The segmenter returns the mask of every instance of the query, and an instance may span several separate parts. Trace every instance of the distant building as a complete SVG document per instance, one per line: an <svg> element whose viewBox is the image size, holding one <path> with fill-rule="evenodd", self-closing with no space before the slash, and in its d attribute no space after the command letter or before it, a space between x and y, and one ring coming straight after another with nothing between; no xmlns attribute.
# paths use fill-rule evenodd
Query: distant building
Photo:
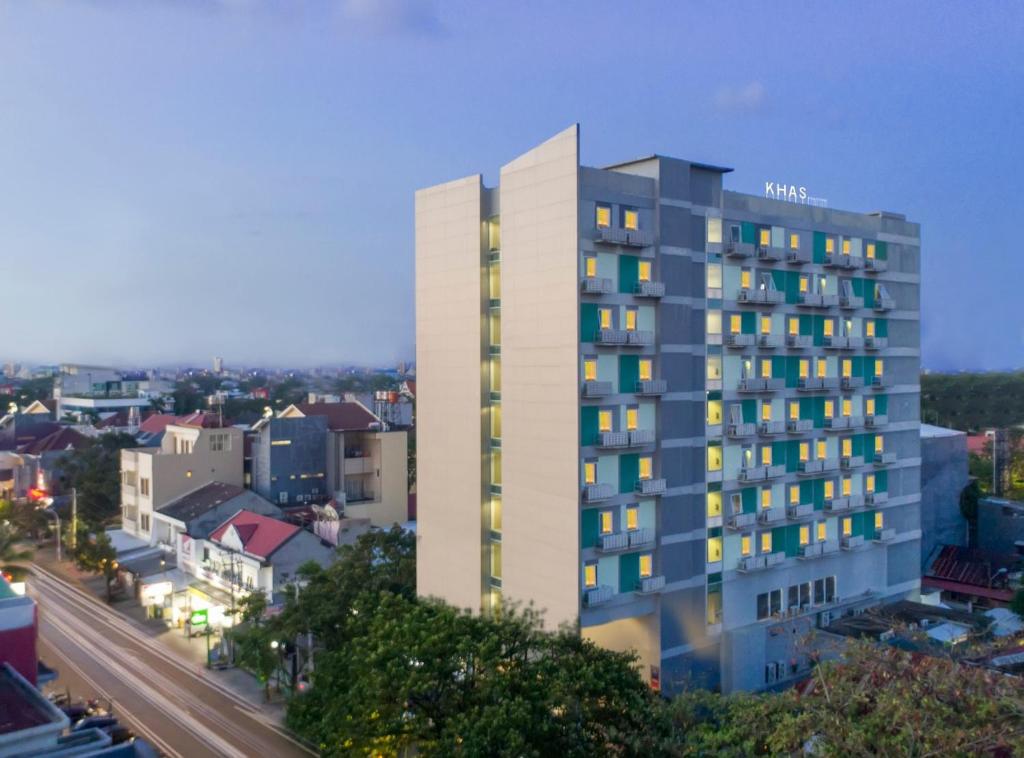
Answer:
<svg viewBox="0 0 1024 758"><path fill-rule="evenodd" d="M979 549L1000 554L1012 554L1024 556L1024 502L1014 501L996 497L987 497L979 499L977 527L977 545Z"/></svg>
<svg viewBox="0 0 1024 758"><path fill-rule="evenodd" d="M969 482L967 436L964 432L925 424L921 424L921 565L923 570L937 545L953 545L966 546L968 542L967 523L960 512L960 495Z"/></svg>
<svg viewBox="0 0 1024 758"><path fill-rule="evenodd" d="M271 502L285 507L313 503L322 503L331 500L334 493L327 479L327 449L328 441L327 418L322 416L287 418L265 417L254 425L251 437L252 455L251 470L253 490Z"/></svg>
<svg viewBox="0 0 1024 758"><path fill-rule="evenodd" d="M1022 558L1018 555L1003 554L957 546L938 545L934 550L922 574L921 584L922 590L939 590L944 602L953 607L995 607L1008 605L1015 592L1013 578L1019 579Z"/></svg>
<svg viewBox="0 0 1024 758"><path fill-rule="evenodd" d="M81 449L91 443L91 438L69 427L62 427L46 436L19 448L18 453L22 460L22 467L15 471L13 493L14 497L26 497L33 488L51 494L61 494L61 462L69 452Z"/></svg>
<svg viewBox="0 0 1024 758"><path fill-rule="evenodd" d="M223 372L223 358L218 356L213 358L213 372L218 375Z"/></svg>

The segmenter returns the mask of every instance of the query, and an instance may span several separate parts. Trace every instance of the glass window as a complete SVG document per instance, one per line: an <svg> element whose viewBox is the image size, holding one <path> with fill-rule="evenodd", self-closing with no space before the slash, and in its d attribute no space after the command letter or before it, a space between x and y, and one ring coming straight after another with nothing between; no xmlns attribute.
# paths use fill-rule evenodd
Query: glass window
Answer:
<svg viewBox="0 0 1024 758"><path fill-rule="evenodd" d="M706 362L707 370L707 380L722 380L722 357L719 355L709 355Z"/></svg>
<svg viewBox="0 0 1024 758"><path fill-rule="evenodd" d="M847 397L842 399L842 417L850 417L852 414L852 399Z"/></svg>
<svg viewBox="0 0 1024 758"><path fill-rule="evenodd" d="M722 332L722 316L721 311L715 310L708 310L706 319L707 329L707 333L710 335L720 335Z"/></svg>
<svg viewBox="0 0 1024 758"><path fill-rule="evenodd" d="M496 216L488 219L488 233L489 251L493 252L500 249L500 218Z"/></svg>
<svg viewBox="0 0 1024 758"><path fill-rule="evenodd" d="M500 299L500 263L495 261L491 261L488 267L488 280L489 298L493 300Z"/></svg>
<svg viewBox="0 0 1024 758"><path fill-rule="evenodd" d="M707 284L707 288L718 289L722 288L722 266L718 263L708 263L706 267Z"/></svg>
<svg viewBox="0 0 1024 758"><path fill-rule="evenodd" d="M770 487L765 487L761 489L760 493L761 509L767 509L772 507L772 491Z"/></svg>
<svg viewBox="0 0 1024 758"><path fill-rule="evenodd" d="M653 575L653 556L649 553L640 554L639 561L639 573L641 578L647 578Z"/></svg>
<svg viewBox="0 0 1024 758"><path fill-rule="evenodd" d="M870 337L874 337L876 333L876 328L874 319L867 319L864 323L865 332L865 336Z"/></svg>
<svg viewBox="0 0 1024 758"><path fill-rule="evenodd" d="M866 257L870 259L874 259L876 255L876 244L873 242L867 242L865 248L865 253Z"/></svg>
<svg viewBox="0 0 1024 758"><path fill-rule="evenodd" d="M501 580L502 575L501 542L494 541L490 543L490 574L492 578Z"/></svg>
<svg viewBox="0 0 1024 758"><path fill-rule="evenodd" d="M729 316L730 332L732 334L738 334L741 332L741 328L742 320L740 314L733 314Z"/></svg>
<svg viewBox="0 0 1024 758"><path fill-rule="evenodd" d="M611 409L600 409L598 414L599 426L599 432L612 432L613 416Z"/></svg>
<svg viewBox="0 0 1024 758"><path fill-rule="evenodd" d="M491 483L500 486L502 482L501 455L500 449L492 449L490 457L491 457Z"/></svg>
<svg viewBox="0 0 1024 758"><path fill-rule="evenodd" d="M802 546L808 545L810 542L810 530L809 526L805 525L801 525L799 528L799 545Z"/></svg>
<svg viewBox="0 0 1024 758"><path fill-rule="evenodd" d="M490 358L490 391L496 393L501 391L501 370L500 357L494 356Z"/></svg>
<svg viewBox="0 0 1024 758"><path fill-rule="evenodd" d="M876 530L882 530L884 527L884 516L882 511L876 511L874 515L874 526Z"/></svg>
<svg viewBox="0 0 1024 758"><path fill-rule="evenodd" d="M794 400L790 400L788 405L789 411L788 416L790 420L799 420L799 410L800 406L799 401Z"/></svg>
<svg viewBox="0 0 1024 758"><path fill-rule="evenodd" d="M757 617L758 620L762 620L769 617L769 597L768 593L761 593L756 597Z"/></svg>
<svg viewBox="0 0 1024 758"><path fill-rule="evenodd" d="M627 431L636 431L638 428L638 407L632 406L634 407L628 407L626 411L626 425Z"/></svg>
<svg viewBox="0 0 1024 758"><path fill-rule="evenodd" d="M707 417L706 421L708 425L718 425L722 423L722 418L723 404L721 400L709 400L707 403Z"/></svg>
<svg viewBox="0 0 1024 758"><path fill-rule="evenodd" d="M762 553L770 553L772 550L772 533L769 531L765 531L760 533L760 549Z"/></svg>
<svg viewBox="0 0 1024 758"><path fill-rule="evenodd" d="M490 406L490 435L492 439L501 440L501 405L498 403L492 403Z"/></svg>
<svg viewBox="0 0 1024 758"><path fill-rule="evenodd" d="M833 418L834 414L834 401L830 399L825 399L823 405L823 412L824 418L829 419Z"/></svg>
<svg viewBox="0 0 1024 758"><path fill-rule="evenodd" d="M612 329L612 310L609 308L600 308L598 312L599 314L599 324L601 329Z"/></svg>
<svg viewBox="0 0 1024 758"><path fill-rule="evenodd" d="M799 293L805 294L809 292L809 288L810 280L808 275L801 275L799 279Z"/></svg>
<svg viewBox="0 0 1024 758"><path fill-rule="evenodd" d="M844 457L848 457L852 456L852 439L848 437L842 439L841 444L841 448L842 450L841 455Z"/></svg>
<svg viewBox="0 0 1024 758"><path fill-rule="evenodd" d="M759 246L770 246L771 232L769 228L760 228L759 231Z"/></svg>
<svg viewBox="0 0 1024 758"><path fill-rule="evenodd" d="M874 448L876 453L880 454L884 452L884 437L881 435L875 435L874 440Z"/></svg>
<svg viewBox="0 0 1024 758"><path fill-rule="evenodd" d="M653 475L653 459L649 456L644 456L639 458L639 477L644 480L651 479Z"/></svg>
<svg viewBox="0 0 1024 758"><path fill-rule="evenodd" d="M769 358L762 358L760 364L760 374L761 378L772 378L772 360Z"/></svg>
<svg viewBox="0 0 1024 758"><path fill-rule="evenodd" d="M799 248L800 240L799 234L795 233L791 233L789 237L790 243L790 249L796 250Z"/></svg>
<svg viewBox="0 0 1024 758"><path fill-rule="evenodd" d="M865 475L865 479L864 486L866 492L871 493L875 492L876 479L874 474L869 473Z"/></svg>
<svg viewBox="0 0 1024 758"><path fill-rule="evenodd" d="M835 237L827 237L825 241L825 251L827 254L831 254L835 252Z"/></svg>
<svg viewBox="0 0 1024 758"><path fill-rule="evenodd" d="M787 331L789 335L795 336L799 335L799 317L789 317L788 322L788 326Z"/></svg>
<svg viewBox="0 0 1024 758"><path fill-rule="evenodd" d="M834 480L825 480L823 485L824 497L829 500L833 499L835 495L834 488Z"/></svg>
<svg viewBox="0 0 1024 758"><path fill-rule="evenodd" d="M762 445L760 450L761 456L761 465L766 466L772 466L772 447L769 445Z"/></svg>
<svg viewBox="0 0 1024 758"><path fill-rule="evenodd" d="M881 377L884 373L884 361L881 359L876 359L874 365L874 370L875 376Z"/></svg>
<svg viewBox="0 0 1024 758"><path fill-rule="evenodd" d="M490 344L493 346L500 346L501 342L501 324L500 313L497 309L492 309L489 316Z"/></svg>
<svg viewBox="0 0 1024 758"><path fill-rule="evenodd" d="M637 310L634 308L627 308L625 315L625 327L627 331L635 331L637 328Z"/></svg>
<svg viewBox="0 0 1024 758"><path fill-rule="evenodd" d="M638 280L642 282L650 282L652 278L652 262L648 260L641 260L638 265Z"/></svg>
<svg viewBox="0 0 1024 758"><path fill-rule="evenodd" d="M852 377L852 359L843 359L841 366L841 375L846 378Z"/></svg>
<svg viewBox="0 0 1024 758"><path fill-rule="evenodd" d="M596 226L600 228L605 228L610 227L611 219L611 207L606 205L598 205L596 209Z"/></svg>
<svg viewBox="0 0 1024 758"><path fill-rule="evenodd" d="M791 484L789 487L789 503L792 505L800 505L800 486L796 484Z"/></svg>
<svg viewBox="0 0 1024 758"><path fill-rule="evenodd" d="M597 480L596 474L597 472L597 465L596 461L586 461L584 464L584 480L585 484L596 484Z"/></svg>
<svg viewBox="0 0 1024 758"><path fill-rule="evenodd" d="M500 496L496 495L491 497L490 510L490 530L497 532L501 532L502 528L502 502Z"/></svg>
<svg viewBox="0 0 1024 758"><path fill-rule="evenodd" d="M829 337L834 336L834 322L831 318L827 318L823 320L823 332L824 336Z"/></svg>
<svg viewBox="0 0 1024 758"><path fill-rule="evenodd" d="M597 276L597 260L595 256L586 256L584 260L585 276L589 278L593 278Z"/></svg>
<svg viewBox="0 0 1024 758"><path fill-rule="evenodd" d="M804 440L799 443L799 458L800 462L807 462L810 458L810 444Z"/></svg>
<svg viewBox="0 0 1024 758"><path fill-rule="evenodd" d="M809 359L799 359L799 378L804 379L808 378L809 374Z"/></svg>
<svg viewBox="0 0 1024 758"><path fill-rule="evenodd" d="M719 217L713 217L709 216L707 219L707 242L711 244L718 244L722 242L722 219Z"/></svg>
<svg viewBox="0 0 1024 758"><path fill-rule="evenodd" d="M614 520L612 511L602 511L599 516L600 532L602 534L611 534L614 529Z"/></svg>
<svg viewBox="0 0 1024 758"><path fill-rule="evenodd" d="M742 268L740 274L740 287L743 289L749 289L751 285L751 271L747 268Z"/></svg>
<svg viewBox="0 0 1024 758"><path fill-rule="evenodd" d="M708 445L707 458L708 471L714 472L722 470L722 447L719 445Z"/></svg>
<svg viewBox="0 0 1024 758"><path fill-rule="evenodd" d="M584 358L584 381L597 381L597 371L598 363L596 358Z"/></svg>
<svg viewBox="0 0 1024 758"><path fill-rule="evenodd" d="M825 440L816 440L816 459L825 459L827 456L827 444Z"/></svg>
<svg viewBox="0 0 1024 758"><path fill-rule="evenodd" d="M638 230L638 211L634 209L623 209L623 225L626 230Z"/></svg>
<svg viewBox="0 0 1024 758"><path fill-rule="evenodd" d="M817 358L816 361L816 374L818 378L825 378L827 375L827 360L824 358Z"/></svg>
<svg viewBox="0 0 1024 758"><path fill-rule="evenodd" d="M772 419L772 407L771 403L767 401L763 401L761 407L761 420L764 422L770 422Z"/></svg>
<svg viewBox="0 0 1024 758"><path fill-rule="evenodd" d="M770 334L772 326L772 318L766 315L762 315L760 321L762 334Z"/></svg>
<svg viewBox="0 0 1024 758"><path fill-rule="evenodd" d="M866 415L871 416L875 415L875 398L871 397L866 397L864 403L865 401L865 411Z"/></svg>
<svg viewBox="0 0 1024 758"><path fill-rule="evenodd" d="M843 255L849 255L851 252L851 240L848 238L844 238L842 242L842 251Z"/></svg>
<svg viewBox="0 0 1024 758"><path fill-rule="evenodd" d="M653 379L653 363L652 359L646 358L641 358L638 362L639 381L647 381Z"/></svg>
<svg viewBox="0 0 1024 758"><path fill-rule="evenodd" d="M639 509L637 505L631 505L626 507L626 529L631 531L639 528Z"/></svg>
<svg viewBox="0 0 1024 758"><path fill-rule="evenodd" d="M852 535L852 517L846 517L842 519L842 535L848 537Z"/></svg>
<svg viewBox="0 0 1024 758"><path fill-rule="evenodd" d="M709 537L707 541L707 563L715 563L722 560L722 537Z"/></svg>
<svg viewBox="0 0 1024 758"><path fill-rule="evenodd" d="M818 541L822 541L826 540L827 536L827 527L825 521L819 521L816 525L816 535Z"/></svg>
<svg viewBox="0 0 1024 758"><path fill-rule="evenodd" d="M589 589L597 586L597 563L587 563L584 567L584 586Z"/></svg>
<svg viewBox="0 0 1024 758"><path fill-rule="evenodd" d="M841 491L843 497L849 497L852 493L852 478L849 476L843 476L841 483Z"/></svg>
<svg viewBox="0 0 1024 758"><path fill-rule="evenodd" d="M717 517L722 515L722 493L718 491L707 493L707 516L710 518Z"/></svg>
<svg viewBox="0 0 1024 758"><path fill-rule="evenodd" d="M745 557L751 555L752 547L751 539L750 535L745 534L741 536L740 549L741 556Z"/></svg>

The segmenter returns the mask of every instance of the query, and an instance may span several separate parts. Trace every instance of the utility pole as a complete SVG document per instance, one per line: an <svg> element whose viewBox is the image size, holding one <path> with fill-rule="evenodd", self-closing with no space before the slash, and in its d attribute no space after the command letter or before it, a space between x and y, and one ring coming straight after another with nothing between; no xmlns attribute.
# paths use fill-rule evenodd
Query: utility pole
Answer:
<svg viewBox="0 0 1024 758"><path fill-rule="evenodd" d="M78 524L77 519L77 492L76 488L71 488L71 533L69 543L73 553L77 547L77 528Z"/></svg>

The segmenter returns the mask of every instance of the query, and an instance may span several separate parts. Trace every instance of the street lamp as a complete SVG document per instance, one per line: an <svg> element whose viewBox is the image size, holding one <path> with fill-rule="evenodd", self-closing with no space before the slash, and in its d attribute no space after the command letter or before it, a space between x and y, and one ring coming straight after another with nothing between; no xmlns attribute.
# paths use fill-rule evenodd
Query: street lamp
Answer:
<svg viewBox="0 0 1024 758"><path fill-rule="evenodd" d="M52 507L54 499L51 497L41 499L45 506L42 511L47 514L53 516L56 522L56 559L58 563L62 560L61 551L60 517Z"/></svg>

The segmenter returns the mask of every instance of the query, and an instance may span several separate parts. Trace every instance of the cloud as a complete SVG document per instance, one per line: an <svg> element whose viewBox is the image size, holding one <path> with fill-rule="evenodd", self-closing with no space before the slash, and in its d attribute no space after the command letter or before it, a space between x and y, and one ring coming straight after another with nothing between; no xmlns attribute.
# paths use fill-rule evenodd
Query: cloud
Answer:
<svg viewBox="0 0 1024 758"><path fill-rule="evenodd" d="M444 30L434 0L341 0L340 5L341 16L345 22L362 30L378 33L407 33L426 36L433 36L442 34Z"/></svg>
<svg viewBox="0 0 1024 758"><path fill-rule="evenodd" d="M766 89L760 81L753 81L740 86L722 86L715 94L713 102L716 109L725 112L755 112L760 110L767 104Z"/></svg>

